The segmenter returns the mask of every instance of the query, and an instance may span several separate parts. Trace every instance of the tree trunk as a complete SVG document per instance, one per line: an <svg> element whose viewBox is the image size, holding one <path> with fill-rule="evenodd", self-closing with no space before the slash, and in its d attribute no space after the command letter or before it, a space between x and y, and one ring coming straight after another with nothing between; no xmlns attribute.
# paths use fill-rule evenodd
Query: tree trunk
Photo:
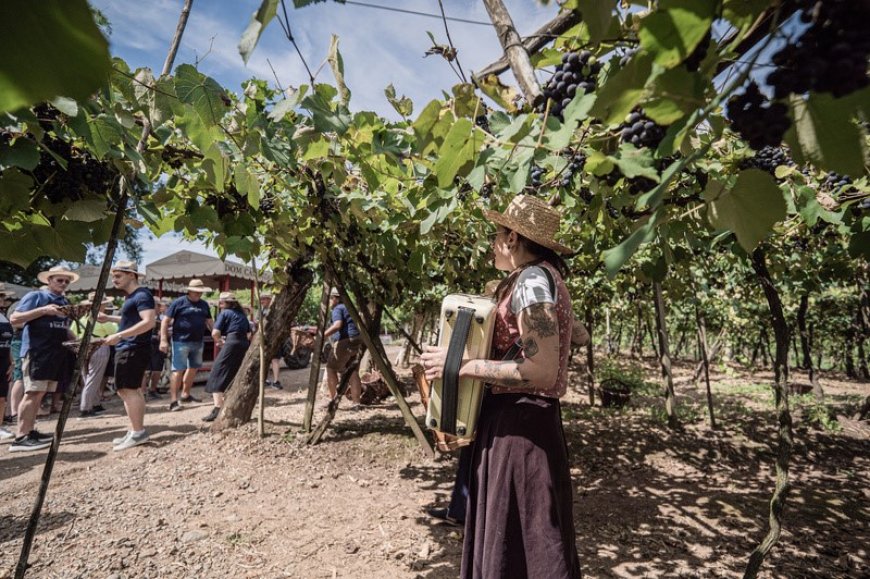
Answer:
<svg viewBox="0 0 870 579"><path fill-rule="evenodd" d="M640 301L638 299L636 316L630 348L630 355L634 358L642 357L642 334L643 330L642 321L642 313Z"/></svg>
<svg viewBox="0 0 870 579"><path fill-rule="evenodd" d="M853 328L849 328L846 333L843 350L843 360L846 376L852 379L856 379L857 377L853 354L854 346L854 335L855 333Z"/></svg>
<svg viewBox="0 0 870 579"><path fill-rule="evenodd" d="M589 334L589 339L586 344L586 375L588 390L589 405L594 406L594 389L595 385L594 372L594 356L593 343L594 321L591 309L587 309L585 315L586 328Z"/></svg>
<svg viewBox="0 0 870 579"><path fill-rule="evenodd" d="M680 329L680 335L678 339L677 345L674 351L674 359L677 360L680 358L680 353L685 345L687 333L685 326Z"/></svg>
<svg viewBox="0 0 870 579"><path fill-rule="evenodd" d="M532 106L536 106L544 97L534 72L534 68L531 63L529 54L524 46L511 17L502 0L483 0L495 29L501 45L513 73L519 84L527 103Z"/></svg>
<svg viewBox="0 0 870 579"><path fill-rule="evenodd" d="M409 333L410 338L406 339L406 343L401 356L402 367L407 368L410 364L410 359L412 351L414 351L413 342L420 344L422 343L422 330L425 323L425 316L419 313L415 313L412 320L411 330Z"/></svg>
<svg viewBox="0 0 870 579"><path fill-rule="evenodd" d="M861 376L863 380L870 380L870 369L868 366L867 358L864 347L865 340L863 336L860 336L857 342L858 360Z"/></svg>
<svg viewBox="0 0 870 579"><path fill-rule="evenodd" d="M611 328L610 317L610 309L605 307L605 350L608 356L612 354ZM587 312L587 317L592 315ZM590 339L591 342L591 336Z"/></svg>
<svg viewBox="0 0 870 579"><path fill-rule="evenodd" d="M716 430L716 424L714 414L714 408L709 375L709 360L707 354L707 346L705 322L699 308L696 307L696 318L698 337L698 345L700 350L706 387L706 393L711 429Z"/></svg>
<svg viewBox="0 0 870 579"><path fill-rule="evenodd" d="M788 402L788 366L787 362L789 338L789 331L785 318L780 297L768 270L764 252L759 247L752 253L752 265L767 300L776 342L776 351L774 367L775 382L774 387L778 427L778 448L776 464L776 480L775 489L770 502L768 533L751 555L743 579L751 579L756 577L766 556L777 541L781 532L781 519L789 486L789 465L792 448L792 423Z"/></svg>
<svg viewBox="0 0 870 579"><path fill-rule="evenodd" d="M288 282L275 297L263 328L256 333L235 378L227 391L225 401L220 413L210 429L215 433L228 428L238 427L248 422L257 400L259 363L259 341L263 340L265 360L270 360L278 356L281 346L290 335L292 322L296 317L313 280L313 273L307 268L308 258L302 258L289 263L286 270Z"/></svg>
<svg viewBox="0 0 870 579"><path fill-rule="evenodd" d="M666 409L668 421L668 426L673 429L679 428L680 424L676 414L676 403L668 342L665 307L663 300L662 291L660 282L653 282L656 323L659 341L659 358L663 377L666 381Z"/></svg>
<svg viewBox="0 0 870 579"><path fill-rule="evenodd" d="M644 320L646 328L646 332L649 336L652 349L655 357L657 358L661 358L660 350L656 343L656 333L653 329L653 325L650 319L650 316L646 316ZM655 321L658 323L658 320Z"/></svg>
<svg viewBox="0 0 870 579"><path fill-rule="evenodd" d="M616 354L618 357L621 353L621 346L623 330L625 324L622 322L620 322L617 328L615 343L615 350L610 354Z"/></svg>

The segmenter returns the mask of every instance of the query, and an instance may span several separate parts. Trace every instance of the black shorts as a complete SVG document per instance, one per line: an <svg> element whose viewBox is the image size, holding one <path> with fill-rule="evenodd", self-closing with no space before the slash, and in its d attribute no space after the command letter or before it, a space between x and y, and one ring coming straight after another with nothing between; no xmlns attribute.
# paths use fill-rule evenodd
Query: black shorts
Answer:
<svg viewBox="0 0 870 579"><path fill-rule="evenodd" d="M116 388L136 389L141 387L144 374L149 365L151 354L150 346L138 347L122 350L117 350L115 354L115 370L114 375Z"/></svg>
<svg viewBox="0 0 870 579"><path fill-rule="evenodd" d="M167 355L159 350L159 345L151 343L151 346L149 364L147 369L151 372L162 372L164 365Z"/></svg>
<svg viewBox="0 0 870 579"><path fill-rule="evenodd" d="M4 398L8 396L9 386L9 381L7 378L7 372L10 365L8 355L4 352L0 357L0 398Z"/></svg>

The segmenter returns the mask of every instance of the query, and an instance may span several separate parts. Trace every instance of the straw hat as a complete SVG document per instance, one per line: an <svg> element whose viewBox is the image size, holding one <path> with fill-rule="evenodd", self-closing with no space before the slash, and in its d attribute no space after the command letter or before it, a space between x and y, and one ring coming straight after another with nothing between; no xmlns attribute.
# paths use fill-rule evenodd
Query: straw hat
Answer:
<svg viewBox="0 0 870 579"><path fill-rule="evenodd" d="M79 305L86 306L91 306L96 296L96 292L90 292L87 297L87 299L82 301ZM104 295L102 302L101 301L102 305L108 305L113 303L112 299Z"/></svg>
<svg viewBox="0 0 870 579"><path fill-rule="evenodd" d="M229 301L238 302L237 298L233 292L225 291L227 292L221 292L219 296L219 300L224 301Z"/></svg>
<svg viewBox="0 0 870 579"><path fill-rule="evenodd" d="M558 211L539 198L525 195L517 195L509 204L503 213L485 209L485 214L488 219L511 230L515 231L524 237L540 245L562 254L573 254L573 250L555 241L555 237L559 230L560 218Z"/></svg>
<svg viewBox="0 0 870 579"><path fill-rule="evenodd" d="M188 286L186 288L188 292L205 293L211 292L212 289L204 285L201 279L194 278L190 281Z"/></svg>
<svg viewBox="0 0 870 579"><path fill-rule="evenodd" d="M44 284L48 284L51 277L66 277L70 279L70 283L74 283L80 279L80 276L65 266L59 265L60 266L55 266L46 271L41 272L37 275L37 279Z"/></svg>
<svg viewBox="0 0 870 579"><path fill-rule="evenodd" d="M111 269L112 272L118 271L121 272L132 273L139 277L143 276L144 274L139 272L137 263L135 261L123 260L119 260Z"/></svg>
<svg viewBox="0 0 870 579"><path fill-rule="evenodd" d="M329 294L330 297L340 297L340 293L337 288L333 287L332 287Z"/></svg>

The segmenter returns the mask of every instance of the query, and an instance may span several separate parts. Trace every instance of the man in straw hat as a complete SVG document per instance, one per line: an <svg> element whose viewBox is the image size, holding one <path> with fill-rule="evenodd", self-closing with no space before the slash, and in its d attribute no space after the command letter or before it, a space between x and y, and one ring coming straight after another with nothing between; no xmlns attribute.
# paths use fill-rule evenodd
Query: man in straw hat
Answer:
<svg viewBox="0 0 870 579"><path fill-rule="evenodd" d="M119 316L111 316L101 312L98 316L98 322L118 322L118 332L105 337L105 345L115 346L115 358L114 379L118 394L123 401L130 424L130 429L124 436L113 440L113 451L122 451L147 442L149 438L144 426L145 402L141 387L145 371L150 359L150 333L154 326L156 314L154 298L148 289L139 285L140 275L136 262L123 260L117 262L111 269L113 286L124 293L126 297Z"/></svg>
<svg viewBox="0 0 870 579"><path fill-rule="evenodd" d="M21 352L24 387L24 396L18 407L18 420L17 437L10 446L10 452L39 450L49 447L54 436L40 434L35 428L35 419L44 395L48 392L55 392L60 381L67 378L71 368L69 364L63 363L69 356L69 352L63 347L63 342L73 337L69 329L71 321L60 308L70 304L64 294L69 285L79 279L78 275L64 266L56 266L38 274L37 279L47 286L46 290L33 291L26 294L18 304L9 321L14 325L23 325Z"/></svg>
<svg viewBox="0 0 870 579"><path fill-rule="evenodd" d="M6 312L5 307L0 313L0 421L5 416L6 400L9 393L9 389L13 376L14 363L12 356L11 347L14 334L14 330L11 323L5 315ZM6 290L5 284L0 283L0 301L8 302L10 295L14 297L15 293ZM7 430L0 425L0 441L15 437L13 433Z"/></svg>
<svg viewBox="0 0 870 579"><path fill-rule="evenodd" d="M171 354L173 374L170 386L170 411L182 410L182 402L202 402L190 394L198 367L202 367L203 353L203 340L206 330L211 331L213 323L210 307L202 298L203 294L212 291L199 279L192 279L187 288L187 295L172 301L161 324L161 333L160 350L167 354L170 346L169 328L172 328ZM180 396L178 396L179 387L183 388Z"/></svg>
<svg viewBox="0 0 870 579"><path fill-rule="evenodd" d="M498 226L492 240L495 268L508 273L495 292L497 307L492 349L486 359L463 360L458 376L480 380L490 385L483 398L470 459L470 471L463 551L460 573L461 578L521 576L580 578L581 572L576 546L571 479L559 403L567 390L573 318L570 295L562 278L569 272L560 254L572 254L570 249L556 241L560 222L559 213L540 199L522 195L514 198L503 213L488 210L485 215ZM447 348L429 347L421 357L428 379L443 378Z"/></svg>
<svg viewBox="0 0 870 579"><path fill-rule="evenodd" d="M85 370L84 386L80 398L80 412L79 419L93 418L103 413L104 409L100 403L100 390L102 383L111 354L111 347L103 343L93 351L88 360L88 364ZM104 322L96 321L93 327L92 338L104 339L118 331L118 325L112 322ZM74 324L74 330L78 338L83 337L90 315L84 315L78 324ZM86 300L81 301L79 305L91 308L97 293L90 292ZM100 304L98 313L105 313L106 306L112 303L112 299L105 296Z"/></svg>

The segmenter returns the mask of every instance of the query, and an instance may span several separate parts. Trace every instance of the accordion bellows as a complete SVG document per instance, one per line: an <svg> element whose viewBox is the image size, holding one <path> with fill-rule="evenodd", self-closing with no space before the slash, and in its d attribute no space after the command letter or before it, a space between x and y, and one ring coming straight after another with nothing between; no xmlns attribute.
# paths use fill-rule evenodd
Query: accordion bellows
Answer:
<svg viewBox="0 0 870 579"><path fill-rule="evenodd" d="M491 298L464 294L452 294L445 297L442 303L439 336L439 346L448 348L444 378L432 382L426 420L428 429L451 436L456 447L468 444L473 440L483 394L484 384L480 379L457 379L458 369L462 359L477 359L489 357L495 323L496 304Z"/></svg>

